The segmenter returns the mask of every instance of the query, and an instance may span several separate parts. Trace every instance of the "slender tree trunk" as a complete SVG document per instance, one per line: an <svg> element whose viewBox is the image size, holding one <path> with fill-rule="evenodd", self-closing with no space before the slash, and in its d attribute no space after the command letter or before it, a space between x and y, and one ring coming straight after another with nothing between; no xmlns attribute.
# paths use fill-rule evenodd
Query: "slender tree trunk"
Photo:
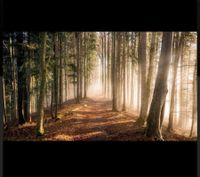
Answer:
<svg viewBox="0 0 200 177"><path fill-rule="evenodd" d="M137 122L140 126L144 125L146 119L147 113L148 102L147 97L147 90L146 73L146 32L141 32L140 35L140 39L138 51L138 55L139 59L141 62L141 103L140 114L139 118Z"/></svg>
<svg viewBox="0 0 200 177"><path fill-rule="evenodd" d="M115 49L116 51L115 47L116 43L115 44L116 40L115 38L116 34L115 32L112 32L112 62L111 60L112 68L111 67L112 74L111 72L112 76L112 111L117 111L117 102L116 98L117 100L116 95L117 97L116 92L116 72L115 74L116 70L116 62Z"/></svg>
<svg viewBox="0 0 200 177"><path fill-rule="evenodd" d="M83 95L82 97L83 93L82 95L83 87L83 63L82 65L83 58L82 60L83 57L82 56L83 44L82 33L80 33L80 89L79 87L80 93L80 99L82 99Z"/></svg>
<svg viewBox="0 0 200 177"><path fill-rule="evenodd" d="M150 100L150 95L152 82L153 76L154 64L155 48L155 41L156 33L154 32L153 31L152 35L150 51L149 65L148 72L148 76L146 86L146 96L144 97L147 97L142 99L145 99L145 104L143 104L141 110L142 108L143 116L141 121L141 125L143 125L145 122L147 117L148 111Z"/></svg>
<svg viewBox="0 0 200 177"><path fill-rule="evenodd" d="M130 81L131 83L130 79L131 75L130 77L130 67L129 52L129 32L127 32L126 40L127 50L127 59L126 66L127 70L126 77L127 89L126 93L127 92L126 96L127 94L127 101L126 101L129 106L130 102Z"/></svg>
<svg viewBox="0 0 200 177"><path fill-rule="evenodd" d="M124 32L123 39L123 106L122 111L126 111L126 58L125 54L126 50L126 35Z"/></svg>
<svg viewBox="0 0 200 177"><path fill-rule="evenodd" d="M101 71L102 75L102 95L104 95L104 73L105 75L104 70L104 39L102 35L102 58L101 62L102 60L101 66L102 64L102 73Z"/></svg>
<svg viewBox="0 0 200 177"><path fill-rule="evenodd" d="M117 49L116 47L117 53L116 52L117 56L116 69L116 83L115 88L116 86L117 102L117 111L119 106L120 104L121 106L121 97L122 99L121 94L122 90L121 85L122 87L121 80L121 56L120 57L121 53L121 42L122 36L121 32L118 32L117 35Z"/></svg>
<svg viewBox="0 0 200 177"><path fill-rule="evenodd" d="M30 87L30 80L29 80L28 79L29 71L29 52L26 51L28 50L23 50L24 61L23 64L23 77L22 75L23 79L23 100L22 102L23 106L24 118L25 122L28 122L29 120L29 105L30 99L28 98L30 98L28 87ZM28 57L26 57L27 55ZM28 84L28 80L29 82ZM29 37L29 34L28 35Z"/></svg>
<svg viewBox="0 0 200 177"><path fill-rule="evenodd" d="M137 96L137 107L138 113L141 106L139 105L141 105L140 101L141 95L141 62L139 56L138 58L138 81L137 85L138 83L137 91L138 89ZM138 42L139 45L140 41L139 43L140 39Z"/></svg>
<svg viewBox="0 0 200 177"><path fill-rule="evenodd" d="M55 108L55 113L54 118L57 119L58 103L58 35L56 32L54 35L54 55L55 59L54 74L54 92Z"/></svg>
<svg viewBox="0 0 200 177"><path fill-rule="evenodd" d="M63 53L62 55L63 50L61 49L63 49L62 42L62 33L60 33L59 37L60 35L60 61L59 66L60 64L59 73L59 90L60 88L59 93L59 106L60 108L63 102Z"/></svg>
<svg viewBox="0 0 200 177"><path fill-rule="evenodd" d="M148 114L148 111L151 100L150 98L151 96L151 88L153 79L154 65L155 52L157 51L155 50L156 44L156 32L152 32L152 37L151 41L150 54L149 65L148 72L147 87L147 106L145 111L143 111L147 113L145 114ZM146 117L145 120L146 122Z"/></svg>
<svg viewBox="0 0 200 177"><path fill-rule="evenodd" d="M135 70L134 65L135 57L134 59L135 54L136 40L136 36L133 44L133 33L132 31L131 38L131 55L132 59L131 64L131 105L135 104L134 103L134 88L133 90L134 86L134 68Z"/></svg>
<svg viewBox="0 0 200 177"><path fill-rule="evenodd" d="M45 62L46 54L46 46L47 34L48 33L44 32L41 34L42 44L40 57L41 73L41 78L40 93L39 110L39 117L37 125L37 135L40 136L44 134L44 98L45 94L46 80L46 66Z"/></svg>
<svg viewBox="0 0 200 177"><path fill-rule="evenodd" d="M123 55L118 62L118 67L119 65L118 69L119 73L118 71L118 82L119 80L118 85L118 89L119 87L118 92L118 105L121 111L123 107ZM124 34L121 34L121 40L123 35ZM122 55L123 53L123 49L122 50ZM123 45L121 46L123 47Z"/></svg>
<svg viewBox="0 0 200 177"><path fill-rule="evenodd" d="M168 130L169 132L173 131L173 122L174 122L173 120L174 116L173 118L174 108L175 96L176 78L178 65L181 52L182 44L184 39L183 36L183 32L182 34L180 39L179 40L178 31L177 34L176 38L177 37L175 44L176 42L175 47L175 56L173 66L173 73L172 86L171 95L170 112L169 119Z"/></svg>
<svg viewBox="0 0 200 177"><path fill-rule="evenodd" d="M31 93L30 95L31 89L31 72L30 74L31 66L31 52L29 49L28 54L28 59L26 72L27 78L26 77L27 89L26 87L27 91L26 89L27 97L27 101L26 99L27 103L27 121L31 122L31 99L30 101ZM30 46L30 37L31 33L28 33L28 42Z"/></svg>
<svg viewBox="0 0 200 177"><path fill-rule="evenodd" d="M184 49L184 43L183 45L180 59L180 85L179 100L180 112L179 116L179 120L178 124L180 128L182 128L184 116L183 103L183 72L184 56L184 51L183 53Z"/></svg>
<svg viewBox="0 0 200 177"><path fill-rule="evenodd" d="M16 92L16 76L15 72L16 74L15 64L15 60L13 56L13 39L12 35L10 35L9 40L9 50L10 56L12 67L12 88L11 103L11 110L12 108L11 117L14 119L18 118L17 117L17 107L16 109L17 104L15 103L17 103Z"/></svg>
<svg viewBox="0 0 200 177"><path fill-rule="evenodd" d="M23 107L24 91L24 73L22 69L23 62L24 58L23 47L23 33L21 32L19 32L17 36L17 45L18 43L17 47L18 55L17 62L18 78L18 114L19 124L24 124L25 122L23 111Z"/></svg>
<svg viewBox="0 0 200 177"><path fill-rule="evenodd" d="M88 97L87 96L87 42L86 41L87 37L87 33L85 31L84 36L85 45L84 48L85 46L84 51L85 51L84 54L85 52L84 59L84 98Z"/></svg>
<svg viewBox="0 0 200 177"><path fill-rule="evenodd" d="M154 92L152 102L150 108L149 114L147 120L147 127L146 134L148 137L152 137L157 139L162 139L162 136L160 128L160 119L161 111L165 102L166 97L167 93L167 81L169 70L171 58L171 54L172 36L172 32L165 32L163 33L162 44L161 53L160 57L158 70L156 80Z"/></svg>
<svg viewBox="0 0 200 177"><path fill-rule="evenodd" d="M110 46L109 39L110 41L109 37L109 33L110 34L108 31L107 44L107 97L110 98Z"/></svg>
<svg viewBox="0 0 200 177"><path fill-rule="evenodd" d="M67 42L67 38L65 35L64 48L65 58L64 56L65 60L64 58L65 64L65 101L67 101L68 97L68 78L67 74L68 72L67 68L68 64L68 51Z"/></svg>
<svg viewBox="0 0 200 177"><path fill-rule="evenodd" d="M105 78L104 81L105 79L104 90L104 97L107 97L106 92L107 94L107 41L106 32L104 32L104 38L105 36L104 45L104 49L105 55L104 53L105 59L105 66L104 64L105 69L104 70L105 74Z"/></svg>
<svg viewBox="0 0 200 177"><path fill-rule="evenodd" d="M76 37L76 43L77 57L77 97L76 102L79 103L80 103L80 97L79 93L81 92L79 92L80 86L80 33L78 32L75 33Z"/></svg>
<svg viewBox="0 0 200 177"><path fill-rule="evenodd" d="M78 77L77 74L77 72L75 72L73 78L73 85L74 99L78 100L77 99L77 94L76 96L77 90L77 82L76 78ZM74 57L73 58L74 61L71 62L74 62L74 64L77 64L77 53L76 52L77 48L76 39L76 32L75 35L73 37L74 42L73 49L74 49L73 52ZM76 73L76 77L75 75Z"/></svg>

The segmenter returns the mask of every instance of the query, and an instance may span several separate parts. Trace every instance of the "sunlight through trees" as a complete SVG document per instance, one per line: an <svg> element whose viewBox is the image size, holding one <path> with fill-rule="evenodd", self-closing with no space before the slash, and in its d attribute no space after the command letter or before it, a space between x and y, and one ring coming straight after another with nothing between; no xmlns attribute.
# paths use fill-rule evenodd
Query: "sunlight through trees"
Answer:
<svg viewBox="0 0 200 177"><path fill-rule="evenodd" d="M47 118L49 117L56 122L64 120L64 116L60 116L60 111L73 105L75 100L77 105L85 104L84 109L87 109L87 103L83 102L90 98L110 101L108 107L112 113L121 114L131 113L135 115L129 123L136 127L141 128L144 133L143 135L149 137L153 140L163 140L165 132L172 134L177 134L192 138L197 136L197 79L196 75L197 61L197 32L14 32L3 34L3 91L4 113L3 120L5 132L19 125L22 126L33 123L37 131L37 135L46 135L45 126L48 130ZM97 133L91 132L91 135L99 135L102 133ZM65 115L71 115L69 109ZM103 131L102 135L105 135L105 131L99 129L99 132ZM67 134L62 137L71 137L71 135Z"/></svg>

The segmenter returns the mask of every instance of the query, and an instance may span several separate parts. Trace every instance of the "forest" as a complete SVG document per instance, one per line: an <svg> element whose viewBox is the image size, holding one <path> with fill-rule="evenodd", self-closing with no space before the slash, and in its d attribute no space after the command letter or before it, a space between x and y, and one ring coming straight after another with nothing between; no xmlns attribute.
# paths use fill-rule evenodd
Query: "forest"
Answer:
<svg viewBox="0 0 200 177"><path fill-rule="evenodd" d="M3 88L3 112L4 140L11 141L192 141L197 141L197 32L191 32L115 32L111 31L101 32L29 32L3 32L3 78L2 82Z"/></svg>

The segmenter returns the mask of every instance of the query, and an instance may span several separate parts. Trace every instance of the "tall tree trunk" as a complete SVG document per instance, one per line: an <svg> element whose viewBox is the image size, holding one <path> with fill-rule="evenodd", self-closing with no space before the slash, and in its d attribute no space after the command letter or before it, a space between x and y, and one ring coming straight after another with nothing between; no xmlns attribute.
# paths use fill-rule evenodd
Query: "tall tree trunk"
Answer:
<svg viewBox="0 0 200 177"><path fill-rule="evenodd" d="M147 93L146 99L147 97L147 107L144 108L147 110L143 111L147 113L145 114L148 114L148 111L151 100L150 98L151 96L151 89L153 77L154 67L154 62L155 54L156 50L155 52L156 42L156 32L152 32L152 36L151 43L150 51L149 66L148 71L147 86L147 91L146 95ZM145 120L146 122L146 118L145 116Z"/></svg>
<svg viewBox="0 0 200 177"><path fill-rule="evenodd" d="M106 43L107 45L106 40L107 40L106 36L106 32L104 32L104 39L105 37L104 44L104 49L105 55L104 53L105 59L104 58L105 63L104 68L105 66L104 70L105 74L104 75L104 97L106 97L106 95L107 89L106 91L107 87L107 53L106 55L107 50Z"/></svg>
<svg viewBox="0 0 200 177"><path fill-rule="evenodd" d="M181 129L182 128L184 116L183 103L183 74L184 70L183 72L184 58L184 45L186 44L183 44L182 50L180 58L180 85L179 100L180 109L179 120L178 125Z"/></svg>
<svg viewBox="0 0 200 177"><path fill-rule="evenodd" d="M171 54L172 36L172 32L163 32L162 44L161 53L160 57L158 70L156 80L154 92L153 97L150 108L149 114L147 120L147 125L146 134L148 137L152 137L157 139L162 139L162 136L160 128L160 119L161 111L165 102L166 97L167 93L167 81L169 70L171 58Z"/></svg>
<svg viewBox="0 0 200 177"><path fill-rule="evenodd" d="M102 58L101 62L102 68L101 75L102 73L102 95L104 95L104 73L105 75L104 70L104 39L102 35L102 48L101 46L102 50Z"/></svg>
<svg viewBox="0 0 200 177"><path fill-rule="evenodd" d="M110 98L110 42L109 44L110 39L109 38L110 34L108 31L107 44L107 97Z"/></svg>
<svg viewBox="0 0 200 177"><path fill-rule="evenodd" d="M16 85L16 71L15 60L13 56L13 39L12 34L10 34L9 41L9 49L10 57L12 65L12 88L11 103L11 110L12 108L11 116L13 119L17 119L17 106L16 108L17 104Z"/></svg>
<svg viewBox="0 0 200 177"><path fill-rule="evenodd" d="M73 48L73 55L74 55L72 63L73 62L77 67L77 55L76 51L77 51L76 33L75 33L73 37L74 42L73 45L74 43ZM76 79L78 76L77 75L78 73L74 71L73 82L73 87L74 99L78 100L77 99L77 94L76 96L77 90L77 83Z"/></svg>
<svg viewBox="0 0 200 177"><path fill-rule="evenodd" d="M68 64L68 57L69 59L68 54L68 50L67 46L68 48L67 43L67 37L65 34L64 47L64 51L65 55L64 59L65 63L65 71L64 69L65 73L65 101L67 101L68 97L68 78L67 74L68 72L67 68Z"/></svg>
<svg viewBox="0 0 200 177"><path fill-rule="evenodd" d="M54 92L55 108L55 113L53 118L57 119L58 103L58 35L56 32L54 35L54 55L55 59L54 74Z"/></svg>
<svg viewBox="0 0 200 177"><path fill-rule="evenodd" d="M121 76L122 76L121 71L121 55L120 57L121 53L121 44L122 36L121 32L117 32L117 49L116 47L117 53L116 52L117 56L116 69L116 80L115 84L116 82L115 88L116 86L117 102L117 111L120 104L121 106L121 100L122 96L121 98L122 94L121 96L122 91Z"/></svg>
<svg viewBox="0 0 200 177"><path fill-rule="evenodd" d="M178 33L180 32L177 32L176 35L175 50L175 54L173 66L173 71L172 86L171 95L170 112L169 119L168 130L169 132L173 131L173 121L174 123L173 119L174 117L173 118L174 109L175 95L176 79L177 71L180 55L182 50L181 50L183 43L184 37L182 32L181 37L179 40L179 35Z"/></svg>
<svg viewBox="0 0 200 177"><path fill-rule="evenodd" d="M146 32L141 32L140 35L140 39L138 51L138 55L139 59L141 62L141 106L139 120L138 118L137 122L140 126L144 125L144 124L147 114L148 101L147 100L147 90L146 73Z"/></svg>
<svg viewBox="0 0 200 177"><path fill-rule="evenodd" d="M27 89L26 87L27 100L26 98L27 104L27 121L31 122L31 99L30 101L31 93L30 95L31 91L31 72L30 74L31 66L31 52L29 49L28 54L28 58L26 72L27 78L26 76ZM30 37L31 33L28 33L28 44L30 45L31 40Z"/></svg>
<svg viewBox="0 0 200 177"><path fill-rule="evenodd" d="M126 85L127 88L127 92L126 90L127 94L127 101L126 101L129 106L130 102L130 76L131 78L130 73L130 64L129 55L130 57L129 52L129 32L127 32L126 38L127 52L127 56L126 54L127 58L126 67L127 68L126 79L127 87Z"/></svg>
<svg viewBox="0 0 200 177"><path fill-rule="evenodd" d="M138 91L137 94L137 107L138 113L141 106L140 99L141 101L141 60L139 56L139 50L138 53L138 76L137 91ZM139 34L138 41L138 47L140 44L140 36Z"/></svg>
<svg viewBox="0 0 200 177"><path fill-rule="evenodd" d="M126 111L126 55L125 57L126 49L126 35L124 32L123 39L123 70L122 68L123 72L123 106L122 111Z"/></svg>
<svg viewBox="0 0 200 177"><path fill-rule="evenodd" d="M22 69L22 67L24 63L24 59L23 44L23 32L19 32L16 39L17 39L17 51L18 55L17 62L18 78L18 114L19 124L24 124L25 122L23 111L23 107L24 91L24 82L23 84L24 80L24 69Z"/></svg>
<svg viewBox="0 0 200 177"><path fill-rule="evenodd" d="M79 87L80 93L80 98L82 99L83 84L83 67L82 60L83 62L82 57L83 59L82 54L83 44L82 33L80 33L80 89Z"/></svg>
<svg viewBox="0 0 200 177"><path fill-rule="evenodd" d="M79 103L80 103L80 97L79 93L81 92L79 92L80 86L80 33L78 32L75 33L76 41L76 46L77 54L76 52L77 56L77 95L76 102Z"/></svg>
<svg viewBox="0 0 200 177"><path fill-rule="evenodd" d="M132 56L131 65L131 105L135 104L134 103L134 88L133 90L134 86L134 68L135 70L134 65L135 57L134 59L135 54L136 40L136 36L133 44L133 31L131 34L131 58Z"/></svg>
<svg viewBox="0 0 200 177"><path fill-rule="evenodd" d="M41 35L42 43L40 56L41 74L41 78L40 93L39 110L39 117L37 125L37 135L40 136L44 134L44 98L45 94L46 80L46 66L45 62L46 54L46 47L47 33L45 32L44 31Z"/></svg>
<svg viewBox="0 0 200 177"><path fill-rule="evenodd" d="M29 121L29 106L30 98L29 100L30 96L29 98L28 88L30 85L28 84L31 84L26 81L29 81L30 83L30 80L28 80L29 71L28 67L29 63L28 65L29 61L28 61L29 59L30 58L25 56L30 54L26 51L28 50L23 50L24 61L23 64L23 82L24 80L23 87L23 102L22 100L23 104L22 102L23 105L24 119L26 122ZM25 32L24 37L27 35Z"/></svg>
<svg viewBox="0 0 200 177"><path fill-rule="evenodd" d="M84 39L85 43L84 50L85 51L84 54L85 54L84 57L84 98L88 97L87 96L87 41L86 43L87 37L87 32L85 32L84 35Z"/></svg>
<svg viewBox="0 0 200 177"><path fill-rule="evenodd" d="M117 92L118 94L118 106L120 109L121 111L123 107L122 108L123 100L123 57L118 58L120 59L118 62L118 70L117 68L118 72L118 82L119 80L118 85L117 87L119 88ZM121 34L121 38L122 40L123 33ZM122 48L122 52L123 54L123 50ZM122 46L123 48L123 45Z"/></svg>
<svg viewBox="0 0 200 177"><path fill-rule="evenodd" d="M60 33L59 37L60 35L60 41L59 39L60 43L60 61L59 66L60 64L59 71L59 90L60 88L59 93L59 106L60 108L63 102L63 56L62 52L63 53L62 38L62 33Z"/></svg>
<svg viewBox="0 0 200 177"><path fill-rule="evenodd" d="M111 72L112 76L112 111L117 111L117 102L116 87L116 55L115 57L116 52L115 54L116 49L115 44L116 46L116 33L114 32L112 32L112 58L111 65L112 63L111 67L113 68L111 68L112 74Z"/></svg>

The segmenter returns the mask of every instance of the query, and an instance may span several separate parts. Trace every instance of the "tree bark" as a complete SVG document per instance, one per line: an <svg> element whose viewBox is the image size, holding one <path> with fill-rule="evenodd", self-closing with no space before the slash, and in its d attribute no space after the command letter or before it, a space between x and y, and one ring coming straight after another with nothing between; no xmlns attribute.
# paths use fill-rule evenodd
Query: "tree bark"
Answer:
<svg viewBox="0 0 200 177"><path fill-rule="evenodd" d="M116 82L115 80L116 85L115 86L117 98L117 111L119 111L119 109L118 109L121 104L121 100L122 96L121 98L122 94L121 96L122 91L121 76L122 75L121 72L121 55L120 57L121 53L121 44L122 36L121 32L117 32L117 44L116 51L117 49L116 54L117 54L116 59Z"/></svg>
<svg viewBox="0 0 200 177"><path fill-rule="evenodd" d="M30 95L31 89L31 72L30 74L31 66L31 52L29 49L28 54L28 58L26 72L27 75L26 80L27 86L26 91L27 97L26 102L27 100L27 121L31 122L31 99L30 101L31 93ZM30 37L31 33L28 33L28 44L30 45L31 40Z"/></svg>
<svg viewBox="0 0 200 177"><path fill-rule="evenodd" d="M85 31L84 36L85 41L84 39L85 44L84 49L85 52L83 53L85 54L84 57L84 98L87 98L87 41L86 43L87 38L87 34Z"/></svg>
<svg viewBox="0 0 200 177"><path fill-rule="evenodd" d="M44 98L45 94L46 80L46 66L45 62L46 54L46 47L47 33L45 32L44 31L41 35L42 43L40 56L41 78L40 92L39 109L39 117L37 125L37 135L40 136L44 134Z"/></svg>
<svg viewBox="0 0 200 177"><path fill-rule="evenodd" d="M143 109L145 109L144 111L147 116L148 113L148 111L151 100L150 98L151 94L151 89L153 77L154 65L155 50L156 44L156 32L152 32L152 36L151 43L150 52L149 67L148 72L147 87L147 91L146 95L147 93L146 99L147 97L147 106ZM145 117L145 122L146 120L146 118L148 117Z"/></svg>
<svg viewBox="0 0 200 177"><path fill-rule="evenodd" d="M60 33L59 38L60 36L59 42L60 40L60 61L59 66L60 64L59 71L59 90L60 88L59 93L59 105L60 109L63 102L63 56L62 52L63 53L62 38L62 33Z"/></svg>
<svg viewBox="0 0 200 177"><path fill-rule="evenodd" d="M183 36L184 34L182 33L180 38L179 40L179 35L177 31L176 35L177 39L176 37L175 48L175 54L173 66L173 76L172 83L171 98L170 109L169 122L167 130L170 132L173 131L173 122L174 122L173 120L174 116L173 118L174 109L175 95L176 79L177 71L180 55L182 50L181 49L183 44L184 36Z"/></svg>
<svg viewBox="0 0 200 177"><path fill-rule="evenodd" d="M11 95L12 93L11 98L11 116L13 119L17 119L17 106L16 108L17 104L16 85L16 71L15 60L13 56L13 38L12 34L10 34L9 39L9 48L10 58L12 66L12 91Z"/></svg>
<svg viewBox="0 0 200 177"><path fill-rule="evenodd" d="M79 91L80 87L80 33L78 32L75 33L76 41L76 46L77 54L76 52L77 56L77 95L76 102L79 103L80 103L80 94L79 96L80 90Z"/></svg>
<svg viewBox="0 0 200 177"><path fill-rule="evenodd" d="M126 111L126 54L125 56L126 50L126 35L124 32L123 39L123 106L122 111Z"/></svg>
<svg viewBox="0 0 200 177"><path fill-rule="evenodd" d="M140 101L141 99L141 60L139 56L139 50L138 52L138 76L137 80L138 78L137 89L137 108L138 112L139 112L141 105ZM140 41L140 34L138 37L138 47L139 49Z"/></svg>
<svg viewBox="0 0 200 177"><path fill-rule="evenodd" d="M183 72L184 57L184 45L186 44L183 44L182 50L180 58L180 85L179 100L180 109L179 120L178 125L181 129L182 128L184 116L183 103L183 76L184 70Z"/></svg>
<svg viewBox="0 0 200 177"><path fill-rule="evenodd" d="M55 106L55 113L53 118L57 119L58 103L58 35L56 32L54 35L54 55L55 59L54 74L54 93L55 95L54 94Z"/></svg>
<svg viewBox="0 0 200 177"><path fill-rule="evenodd" d="M132 59L131 62L131 105L134 105L134 92L135 92L133 88L134 88L134 73L135 67L134 68L135 57L134 59L135 54L136 42L136 35L133 43L133 33L132 31L131 38L131 55Z"/></svg>
<svg viewBox="0 0 200 177"><path fill-rule="evenodd" d="M22 69L22 67L24 63L24 59L23 44L23 32L19 32L16 38L17 40L17 57L18 55L17 62L18 78L18 114L19 124L24 124L25 122L23 111L23 107L24 93L24 83L23 83L25 79L24 78L24 69Z"/></svg>
<svg viewBox="0 0 200 177"><path fill-rule="evenodd" d="M138 51L138 57L141 63L141 102L140 115L138 120L137 121L138 125L140 126L144 125L147 114L148 101L147 98L147 90L146 73L146 32L141 32L140 35L140 39Z"/></svg>
<svg viewBox="0 0 200 177"><path fill-rule="evenodd" d="M69 59L68 53L67 38L66 33L65 36L64 45L64 49L65 57L64 55L65 67L65 101L67 101L68 97L68 75L67 77L68 71L67 67L68 65L68 57Z"/></svg>
<svg viewBox="0 0 200 177"><path fill-rule="evenodd" d="M107 95L109 99L110 97L110 32L108 32L107 43L107 72L108 76L107 89Z"/></svg>
<svg viewBox="0 0 200 177"><path fill-rule="evenodd" d="M162 44L161 53L160 57L158 70L156 80L154 92L152 102L150 108L149 114L147 120L147 125L146 134L148 137L152 137L158 139L162 139L162 136L160 128L160 117L162 108L165 102L166 97L167 93L167 81L169 70L171 58L171 54L172 36L172 32L163 32Z"/></svg>
<svg viewBox="0 0 200 177"><path fill-rule="evenodd" d="M112 111L117 111L117 102L116 87L116 72L115 74L116 70L116 55L115 57L116 52L115 54L116 49L115 44L116 46L116 33L114 32L112 32L112 69L111 67L112 73L111 72L112 76Z"/></svg>

